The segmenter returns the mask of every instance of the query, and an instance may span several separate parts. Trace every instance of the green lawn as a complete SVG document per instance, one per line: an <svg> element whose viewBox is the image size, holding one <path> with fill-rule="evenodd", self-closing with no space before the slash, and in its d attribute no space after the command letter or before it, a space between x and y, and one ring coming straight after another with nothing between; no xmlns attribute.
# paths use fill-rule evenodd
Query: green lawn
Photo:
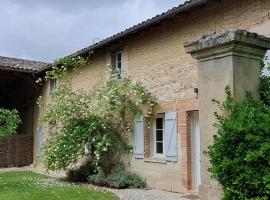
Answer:
<svg viewBox="0 0 270 200"><path fill-rule="evenodd" d="M116 200L117 198L112 194L94 190L84 185L77 185L59 181L48 177L31 172L8 172L6 173L0 173L0 200L78 200Z"/></svg>

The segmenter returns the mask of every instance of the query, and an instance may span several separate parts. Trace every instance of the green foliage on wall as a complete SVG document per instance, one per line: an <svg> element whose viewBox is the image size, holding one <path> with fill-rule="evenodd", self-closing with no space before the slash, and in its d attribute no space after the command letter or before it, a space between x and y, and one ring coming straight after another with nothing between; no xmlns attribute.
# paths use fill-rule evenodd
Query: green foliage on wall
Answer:
<svg viewBox="0 0 270 200"><path fill-rule="evenodd" d="M51 131L50 139L46 143L44 148L45 160L45 166L50 170L68 169L72 168L81 158L87 154L91 157L97 172L101 168L105 173L109 173L118 163L124 156L131 152L132 148L129 144L129 137L132 132L133 120L137 114L144 115L145 119L149 121L154 117L158 105L157 98L150 93L141 83L133 81L129 78L115 79L113 75L106 81L91 91L73 90L71 84L71 78L66 67L62 62L53 65L62 68L61 74L58 69L52 69L52 72L47 73L46 80L53 79L60 77L61 79L59 86L52 93L50 99L46 104L47 109L45 114L42 118L43 123L49 127ZM81 58L77 60L79 67L82 63ZM44 104L44 101L39 100L39 104Z"/></svg>

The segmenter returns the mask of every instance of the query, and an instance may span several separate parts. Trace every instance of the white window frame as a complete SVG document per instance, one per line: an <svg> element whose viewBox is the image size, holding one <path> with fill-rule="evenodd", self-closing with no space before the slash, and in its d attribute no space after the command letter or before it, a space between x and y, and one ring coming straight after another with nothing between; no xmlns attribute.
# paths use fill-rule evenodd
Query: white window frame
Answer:
<svg viewBox="0 0 270 200"><path fill-rule="evenodd" d="M52 93L57 87L59 83L58 79L52 79L50 83L50 93Z"/></svg>
<svg viewBox="0 0 270 200"><path fill-rule="evenodd" d="M165 113L161 113L157 115L154 121L153 126L153 157L156 158L161 159L165 159ZM156 144L157 144L156 137L156 131L158 130L162 130L163 132L163 142L162 140L163 146L163 153L161 154L162 153L157 153ZM156 126L156 119L158 118L162 118L163 122L163 129L157 129Z"/></svg>
<svg viewBox="0 0 270 200"><path fill-rule="evenodd" d="M121 79L123 74L123 51L121 50L122 51L117 51L115 54L115 66L118 78L119 79ZM118 55L120 54L121 56L121 62L120 60L121 67L119 71L118 64L119 64L118 59Z"/></svg>

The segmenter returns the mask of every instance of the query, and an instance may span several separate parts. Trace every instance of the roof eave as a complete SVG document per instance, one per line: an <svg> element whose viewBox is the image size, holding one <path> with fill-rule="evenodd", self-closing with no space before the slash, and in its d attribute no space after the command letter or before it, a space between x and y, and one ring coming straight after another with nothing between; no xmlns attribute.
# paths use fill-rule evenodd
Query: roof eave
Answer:
<svg viewBox="0 0 270 200"><path fill-rule="evenodd" d="M7 71L18 72L28 74L40 74L46 71L51 68L51 65L48 65L48 66L38 70L27 69L21 68L8 67L4 66L0 66L0 71Z"/></svg>

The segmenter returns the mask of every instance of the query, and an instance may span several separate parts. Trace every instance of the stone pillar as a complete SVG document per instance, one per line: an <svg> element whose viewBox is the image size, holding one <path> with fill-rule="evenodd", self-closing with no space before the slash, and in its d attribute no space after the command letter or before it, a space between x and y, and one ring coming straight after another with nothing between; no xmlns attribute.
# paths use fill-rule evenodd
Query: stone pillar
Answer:
<svg viewBox="0 0 270 200"><path fill-rule="evenodd" d="M224 91L226 85L230 85L231 87L234 98L240 100L244 98L246 91L251 91L257 99L259 96L259 88L260 62L268 49L270 49L270 39L256 34L240 30L226 30L209 36L203 37L197 41L185 44L186 51L192 55L192 57L198 60L199 94L200 125L201 135L201 164L202 184L200 187L200 196L202 200L218 200L222 198L222 188L216 181L211 179L208 171L209 165L209 160L203 153L211 143L213 139L213 135L216 134L216 130L213 126L215 119L213 113L219 109L210 101L214 98L223 101L225 96Z"/></svg>

